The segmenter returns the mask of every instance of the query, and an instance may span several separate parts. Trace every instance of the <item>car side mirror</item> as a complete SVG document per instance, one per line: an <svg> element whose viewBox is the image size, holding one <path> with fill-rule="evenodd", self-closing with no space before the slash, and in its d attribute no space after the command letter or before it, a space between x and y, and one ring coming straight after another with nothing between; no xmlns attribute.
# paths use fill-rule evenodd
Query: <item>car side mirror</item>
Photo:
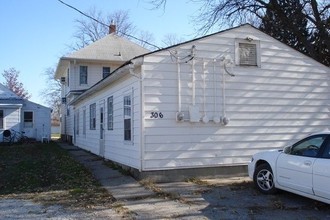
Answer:
<svg viewBox="0 0 330 220"><path fill-rule="evenodd" d="M286 154L290 154L291 152L292 146L288 146L284 148L284 153Z"/></svg>

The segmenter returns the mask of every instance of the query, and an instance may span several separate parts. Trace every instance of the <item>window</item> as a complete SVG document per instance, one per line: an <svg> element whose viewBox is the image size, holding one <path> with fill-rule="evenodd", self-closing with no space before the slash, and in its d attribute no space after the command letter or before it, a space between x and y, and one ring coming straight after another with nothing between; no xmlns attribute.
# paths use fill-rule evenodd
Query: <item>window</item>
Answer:
<svg viewBox="0 0 330 220"><path fill-rule="evenodd" d="M239 43L239 63L240 65L253 66L257 66L257 48L256 44L244 43Z"/></svg>
<svg viewBox="0 0 330 220"><path fill-rule="evenodd" d="M83 128L82 132L85 137L86 134L86 109L83 109Z"/></svg>
<svg viewBox="0 0 330 220"><path fill-rule="evenodd" d="M293 145L291 152L292 155L304 156L311 157L316 157L326 137L326 135L320 135L316 136L310 137L299 142Z"/></svg>
<svg viewBox="0 0 330 220"><path fill-rule="evenodd" d="M132 119L131 115L132 113L131 96L129 95L125 96L124 97L124 132L124 140L127 141L131 141L132 139L131 119Z"/></svg>
<svg viewBox="0 0 330 220"><path fill-rule="evenodd" d="M322 154L322 158L326 158L330 159L330 142L328 141L327 145L326 145Z"/></svg>
<svg viewBox="0 0 330 220"><path fill-rule="evenodd" d="M106 76L110 75L110 67L103 67L103 78L108 77Z"/></svg>
<svg viewBox="0 0 330 220"><path fill-rule="evenodd" d="M69 67L67 70L67 85L69 88L69 81L70 77L69 79L70 73Z"/></svg>
<svg viewBox="0 0 330 220"><path fill-rule="evenodd" d="M4 111L2 110L0 110L0 129L3 129L4 127Z"/></svg>
<svg viewBox="0 0 330 220"><path fill-rule="evenodd" d="M33 112L31 111L28 111L24 112L24 127L27 128L32 128L33 126Z"/></svg>
<svg viewBox="0 0 330 220"><path fill-rule="evenodd" d="M76 114L76 134L79 135L80 120L78 119L80 119L79 116L80 118L79 109Z"/></svg>
<svg viewBox="0 0 330 220"><path fill-rule="evenodd" d="M95 130L96 128L96 103L92 104L90 106L90 130Z"/></svg>
<svg viewBox="0 0 330 220"><path fill-rule="evenodd" d="M108 130L113 130L113 96L109 97L108 98L107 102L108 110Z"/></svg>
<svg viewBox="0 0 330 220"><path fill-rule="evenodd" d="M88 67L86 66L80 66L80 85L85 84L87 84L88 72Z"/></svg>

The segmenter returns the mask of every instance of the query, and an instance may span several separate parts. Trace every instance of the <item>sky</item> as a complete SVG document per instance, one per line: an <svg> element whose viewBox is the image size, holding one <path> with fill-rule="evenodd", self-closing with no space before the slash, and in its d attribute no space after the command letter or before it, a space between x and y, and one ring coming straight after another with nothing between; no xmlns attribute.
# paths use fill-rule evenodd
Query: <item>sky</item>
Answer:
<svg viewBox="0 0 330 220"><path fill-rule="evenodd" d="M75 42L74 34L77 30L75 19L81 19L83 16L77 12L61 3L57 0L0 0L0 84L5 81L2 75L3 72L13 67L20 72L18 80L23 83L24 88L32 95L31 101L47 106L41 94L46 87L46 83L45 70L50 67L55 68L60 58L70 52L69 45ZM111 13L120 10L128 10L130 19L138 29L152 33L155 39L155 44L161 46L161 40L168 34L174 34L183 39L188 40L193 39L196 33L192 20L192 16L198 12L198 4L189 2L188 0L168 0L165 11L161 9L153 10L149 0L63 0L64 2L73 6L84 12L88 12L93 7L101 11L105 14Z"/></svg>

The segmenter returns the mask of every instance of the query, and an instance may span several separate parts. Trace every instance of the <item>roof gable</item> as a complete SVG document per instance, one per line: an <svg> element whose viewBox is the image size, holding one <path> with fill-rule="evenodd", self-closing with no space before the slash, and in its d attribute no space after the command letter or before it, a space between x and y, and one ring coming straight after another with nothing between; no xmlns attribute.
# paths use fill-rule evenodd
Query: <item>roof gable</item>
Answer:
<svg viewBox="0 0 330 220"><path fill-rule="evenodd" d="M8 88L2 84L0 82L0 100L22 100L22 98L17 95Z"/></svg>
<svg viewBox="0 0 330 220"><path fill-rule="evenodd" d="M66 58L78 59L95 60L119 61L126 61L131 59L136 56L149 52L150 51L132 42L115 34L110 34L97 41L65 57Z"/></svg>

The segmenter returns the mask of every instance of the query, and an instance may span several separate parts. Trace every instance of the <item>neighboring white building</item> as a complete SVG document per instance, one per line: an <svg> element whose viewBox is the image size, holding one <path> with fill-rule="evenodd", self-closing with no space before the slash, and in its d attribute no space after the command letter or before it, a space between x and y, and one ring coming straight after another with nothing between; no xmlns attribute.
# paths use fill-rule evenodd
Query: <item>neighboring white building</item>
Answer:
<svg viewBox="0 0 330 220"><path fill-rule="evenodd" d="M131 168L141 175L148 173L157 174L174 172L177 176L201 172L205 174L213 175L217 173L228 174L228 166L233 167L232 172L244 172L246 165L253 154L261 150L282 148L290 141L312 132L329 129L329 68L308 57L249 25L243 25L238 27L223 31L160 50L138 56L123 64L109 75L82 93L73 96L67 95L66 108L70 109L70 125L64 134L73 136L73 144L106 158ZM94 64L95 60L80 60L78 57L63 69L57 68L57 76L63 76L70 68L70 79L74 86L78 84L79 66L85 65L97 72ZM93 82L102 79L99 75Z"/></svg>
<svg viewBox="0 0 330 220"><path fill-rule="evenodd" d="M6 130L10 130L12 135L20 133L30 138L40 141L44 138L50 139L51 117L51 109L43 106L21 98L15 94L6 87L0 83L0 142L4 142L3 133Z"/></svg>

